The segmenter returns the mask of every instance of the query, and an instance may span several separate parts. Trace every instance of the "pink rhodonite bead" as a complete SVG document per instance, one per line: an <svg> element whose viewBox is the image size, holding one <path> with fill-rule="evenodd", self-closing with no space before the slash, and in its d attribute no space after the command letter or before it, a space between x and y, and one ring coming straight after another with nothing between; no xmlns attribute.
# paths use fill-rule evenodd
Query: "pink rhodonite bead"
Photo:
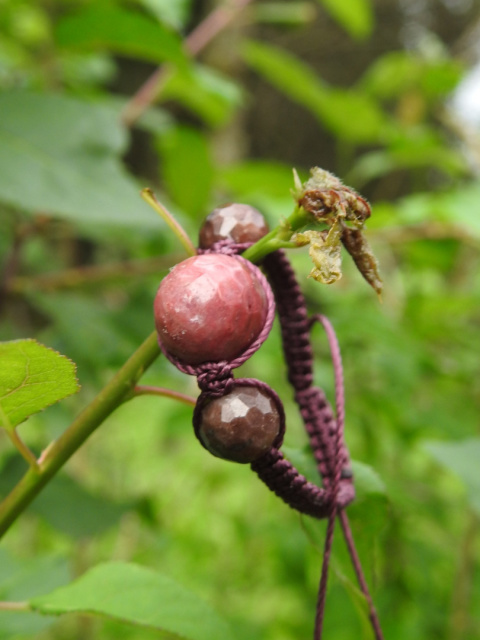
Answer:
<svg viewBox="0 0 480 640"><path fill-rule="evenodd" d="M203 408L199 430L199 437L207 449L214 455L224 459L241 463L253 462L270 449L279 432L280 426L280 418L276 407L271 397L257 388L239 385L226 395L211 401Z"/></svg>
<svg viewBox="0 0 480 640"><path fill-rule="evenodd" d="M236 243L255 242L264 236L268 231L268 227L262 214L255 208L245 204L235 203L214 209L206 218L200 230L199 237L199 245L203 248L208 248L213 245L216 241L227 239L231 240Z"/></svg>
<svg viewBox="0 0 480 640"><path fill-rule="evenodd" d="M184 363L193 365L209 361L231 360L242 353L258 336L263 328L267 312L267 302L265 292L257 277L236 258L220 254L210 254L191 257L175 266L161 283L154 301L155 324L161 341L168 351Z"/></svg>

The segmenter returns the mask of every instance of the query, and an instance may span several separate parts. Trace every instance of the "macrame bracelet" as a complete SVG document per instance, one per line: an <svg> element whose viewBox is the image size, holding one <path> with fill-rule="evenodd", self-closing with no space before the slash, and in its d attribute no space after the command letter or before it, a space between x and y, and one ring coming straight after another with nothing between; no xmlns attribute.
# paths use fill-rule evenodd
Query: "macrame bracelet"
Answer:
<svg viewBox="0 0 480 640"><path fill-rule="evenodd" d="M250 244L234 244L225 239L197 253L220 253L232 256L254 273L264 289L268 306L265 324L259 335L245 351L232 360L189 365L170 354L159 339L160 347L167 358L184 373L196 376L201 393L197 401L193 418L194 429L197 436L202 408L209 399L218 398L229 393L236 386L248 386L255 387L268 394L274 403L280 415L280 429L271 449L252 463L251 467L268 487L289 506L302 513L318 518L325 518L330 514L333 502L340 508L344 507L354 499L354 489L348 454L343 439L343 433L337 433L337 423L323 391L313 386L313 355L310 343L310 321L307 315L305 300L287 258L282 251L277 251L266 257L262 265L267 275L268 281L258 267L238 255ZM268 336L273 323L276 303L282 329L283 347L288 368L288 378L295 391L295 399L300 409L323 483L323 489L310 482L285 458L279 449L283 441L285 422L283 406L278 396L267 384L255 379L234 379L232 370L238 367L255 353ZM334 482L336 469L340 470L340 477Z"/></svg>
<svg viewBox="0 0 480 640"><path fill-rule="evenodd" d="M333 542L335 523L338 516L361 591L366 599L368 614L376 640L384 640L380 624L361 566L346 513L344 509L355 497L352 472L348 453L344 440L344 392L340 351L333 328L326 318L318 315L309 319L305 300L285 253L280 250L269 254L262 262L267 280L255 265L243 259L239 254L251 244L234 244L227 240L222 240L197 253L221 253L235 257L254 273L264 289L268 306L265 324L255 341L239 356L229 361L209 362L194 366L187 365L171 355L160 342L160 346L166 357L182 371L196 376L201 391L193 415L194 430L200 442L205 446L199 434L202 411L208 402L232 392L235 387L254 387L268 396L276 407L280 422L279 430L272 447L251 463L251 467L271 490L287 504L298 511L316 518L328 518L314 628L314 640L321 640L322 634L329 565ZM288 379L294 389L294 397L299 407L323 484L322 488L306 480L283 455L280 450L285 430L285 416L280 398L266 383L253 379L234 379L232 370L247 360L261 345L267 337L274 319L275 302L281 326L283 350L288 370ZM329 340L335 377L335 390L336 417L333 412L323 391L313 385L313 354L310 339L311 326L317 321L322 324Z"/></svg>

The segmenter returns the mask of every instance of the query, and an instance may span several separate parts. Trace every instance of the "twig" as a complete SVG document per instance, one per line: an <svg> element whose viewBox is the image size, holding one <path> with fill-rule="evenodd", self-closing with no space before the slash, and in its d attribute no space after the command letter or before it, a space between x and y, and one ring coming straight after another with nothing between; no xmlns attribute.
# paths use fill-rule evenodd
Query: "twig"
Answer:
<svg viewBox="0 0 480 640"><path fill-rule="evenodd" d="M360 588L365 598L368 608L368 614L376 640L384 640L378 616L363 573L358 555L354 542L348 519L347 513L343 509L338 512L338 516L353 566Z"/></svg>
<svg viewBox="0 0 480 640"><path fill-rule="evenodd" d="M471 512L469 515L466 530L459 548L460 553L459 564L455 581L453 585L452 592L451 612L448 637L452 640L461 640L468 637L468 629L469 613L473 580L475 568L475 544L477 537L479 526L479 520L477 514Z"/></svg>
<svg viewBox="0 0 480 640"><path fill-rule="evenodd" d="M92 265L67 269L54 273L32 277L24 276L17 276L10 281L7 289L8 293L20 294L30 290L52 291L76 288L87 285L96 285L111 281L155 274L168 269L182 259L184 255L173 255L120 262L106 265Z"/></svg>
<svg viewBox="0 0 480 640"><path fill-rule="evenodd" d="M187 49L191 55L196 55L221 31L235 18L237 14L249 4L253 0L233 0L229 6L225 4L212 11L187 37L185 41Z"/></svg>
<svg viewBox="0 0 480 640"><path fill-rule="evenodd" d="M172 390L166 388L143 385L137 385L133 390L130 396L126 400L134 399L134 397L146 395L156 395L177 400L187 405L195 406L196 400L194 397Z"/></svg>
<svg viewBox="0 0 480 640"><path fill-rule="evenodd" d="M470 234L467 228L457 224L452 224L436 222L427 222L419 224L403 226L389 227L381 229L374 229L370 230L371 237L375 239L377 238L389 243L394 244L420 240L433 240L454 239L476 248L480 247L480 239Z"/></svg>
<svg viewBox="0 0 480 640"><path fill-rule="evenodd" d="M39 466L36 458L33 453L20 437L15 429L6 429L8 435L19 452L29 465L34 471L39 472Z"/></svg>
<svg viewBox="0 0 480 640"><path fill-rule="evenodd" d="M17 612L30 611L31 608L28 602L12 602L0 601L0 611L6 611Z"/></svg>
<svg viewBox="0 0 480 640"><path fill-rule="evenodd" d="M146 188L141 191L141 195L144 200L159 214L169 227L181 243L188 255L193 257L197 252L193 243L183 228L169 211L165 207L164 205L159 202L151 189Z"/></svg>
<svg viewBox="0 0 480 640"><path fill-rule="evenodd" d="M234 19L239 12L252 2L252 0L233 0L229 5L225 4L215 9L185 38L184 43L186 49L190 55L195 56L221 31ZM126 104L121 116L122 123L127 127L131 127L145 110L155 101L166 82L171 72L171 67L167 65L162 65L155 70Z"/></svg>

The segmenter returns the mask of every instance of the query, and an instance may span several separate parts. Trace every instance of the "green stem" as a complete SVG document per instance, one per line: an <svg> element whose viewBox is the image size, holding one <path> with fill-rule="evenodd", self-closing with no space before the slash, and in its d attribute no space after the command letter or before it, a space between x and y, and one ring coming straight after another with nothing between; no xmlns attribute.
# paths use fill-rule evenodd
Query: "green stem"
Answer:
<svg viewBox="0 0 480 640"><path fill-rule="evenodd" d="M153 363L160 353L157 341L157 333L153 332L122 367L112 379L96 397L71 424L63 434L48 449L41 458L37 470L30 468L11 492L0 505L0 538L7 531L10 526L48 482L95 430L123 401L149 366Z"/></svg>
<svg viewBox="0 0 480 640"><path fill-rule="evenodd" d="M297 246L296 244L291 242L292 235L299 229L311 222L311 217L302 207L296 206L291 215L260 240L245 251L241 256L255 263L259 262L263 257L276 250L282 248L293 248Z"/></svg>
<svg viewBox="0 0 480 640"><path fill-rule="evenodd" d="M31 611L31 607L28 602L12 602L0 601L0 611L21 612L26 612Z"/></svg>
<svg viewBox="0 0 480 640"><path fill-rule="evenodd" d="M141 191L141 197L158 213L171 229L181 243L186 251L190 256L194 256L197 252L195 247L188 235L180 224L175 219L169 211L159 202L151 189L146 188Z"/></svg>
<svg viewBox="0 0 480 640"><path fill-rule="evenodd" d="M8 435L19 452L27 462L32 469L38 473L39 469L38 463L36 458L33 453L20 437L15 429L7 429Z"/></svg>
<svg viewBox="0 0 480 640"><path fill-rule="evenodd" d="M139 396L148 395L154 395L173 399L189 405L195 406L196 400L194 397L172 390L166 388L143 385L137 385L126 399L129 400Z"/></svg>

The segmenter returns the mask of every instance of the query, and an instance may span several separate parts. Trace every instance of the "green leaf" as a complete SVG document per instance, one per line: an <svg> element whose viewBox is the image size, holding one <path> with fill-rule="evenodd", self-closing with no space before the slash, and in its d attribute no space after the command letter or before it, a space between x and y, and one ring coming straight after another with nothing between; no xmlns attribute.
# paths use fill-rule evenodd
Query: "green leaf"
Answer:
<svg viewBox="0 0 480 640"><path fill-rule="evenodd" d="M480 181L468 182L460 188L437 193L419 193L404 197L396 204L395 211L396 221L405 224L410 224L426 222L433 220L446 222L456 225L463 225L470 236L480 237L480 216L478 216L478 204L480 196Z"/></svg>
<svg viewBox="0 0 480 640"><path fill-rule="evenodd" d="M177 127L159 138L158 142L163 162L162 167L164 179L169 196L182 210L193 216L204 210L209 200L213 178L213 166L206 137L199 131L190 127Z"/></svg>
<svg viewBox="0 0 480 640"><path fill-rule="evenodd" d="M56 555L41 555L27 556L21 559L14 558L4 549L0 549L0 599L7 601L24 601L28 598L38 596L67 583L70 579L68 561ZM0 640L11 640L15 638L35 637L52 624L52 620L41 615L32 612L18 613L10 611L0 611Z"/></svg>
<svg viewBox="0 0 480 640"><path fill-rule="evenodd" d="M328 86L321 79L312 68L290 53L282 49L256 41L251 40L244 43L242 53L247 63L287 96L314 112L318 109L318 105L323 103L328 97Z"/></svg>
<svg viewBox="0 0 480 640"><path fill-rule="evenodd" d="M361 92L330 87L319 78L313 69L291 54L278 48L254 41L250 41L244 45L244 56L248 64L286 95L312 112L322 124L340 138L356 143L377 142L383 139L390 126L384 113L373 99Z"/></svg>
<svg viewBox="0 0 480 640"><path fill-rule="evenodd" d="M370 466L359 461L353 460L352 463L356 492L357 501L365 500L368 496L386 496L386 488L384 482L375 470Z"/></svg>
<svg viewBox="0 0 480 640"><path fill-rule="evenodd" d="M336 21L353 37L359 40L367 38L372 33L374 22L371 0L318 0Z"/></svg>
<svg viewBox="0 0 480 640"><path fill-rule="evenodd" d="M53 478L35 499L28 509L29 513L35 513L55 529L75 539L80 540L100 534L112 527L117 526L122 516L135 506L131 503L119 503L93 493L64 473L60 473ZM1 468L0 479L0 496L6 496L21 479L25 472L25 462L19 455L12 455Z"/></svg>
<svg viewBox="0 0 480 640"><path fill-rule="evenodd" d="M114 110L93 103L51 94L36 94L28 92L7 92L0 95L0 201L34 212L38 211L73 219L80 222L157 226L156 218L141 200L138 187L121 166L119 159L126 146L126 131L120 126Z"/></svg>
<svg viewBox="0 0 480 640"><path fill-rule="evenodd" d="M178 64L186 63L186 57L183 51L180 38L158 22L140 13L100 2L90 3L86 8L75 14L66 17L59 21L56 33L56 40L60 46L78 49L97 50L105 50L157 63L168 61Z"/></svg>
<svg viewBox="0 0 480 640"><path fill-rule="evenodd" d="M313 21L316 15L315 6L310 2L300 2L297 0L293 2L274 2L254 4L252 7L255 22L262 22L270 24L293 26L303 25Z"/></svg>
<svg viewBox="0 0 480 640"><path fill-rule="evenodd" d="M180 29L186 25L189 17L192 0L175 0L173 3L172 0L138 0L139 3L148 9L162 22L176 29Z"/></svg>
<svg viewBox="0 0 480 640"><path fill-rule="evenodd" d="M355 166L348 176L348 180L356 184L385 175L397 169L413 169L421 167L435 167L449 175L464 175L467 170L465 158L460 151L447 146L442 138L426 126L413 128L401 135L400 131L390 145L390 149L370 152L363 155L356 161Z"/></svg>
<svg viewBox="0 0 480 640"><path fill-rule="evenodd" d="M204 602L195 595L168 577L137 565L122 563L106 563L97 566L90 570L71 584L56 590L48 595L30 600L30 604L34 610L45 614L56 615L75 612L100 614L135 624L158 629L173 634L175 638L185 638L189 640L227 640L233 637L227 624Z"/></svg>
<svg viewBox="0 0 480 640"><path fill-rule="evenodd" d="M2 548L0 552L0 598L13 600L30 598L39 596L68 583L70 579L68 561L57 555L36 555L35 557L19 559L15 558Z"/></svg>
<svg viewBox="0 0 480 640"><path fill-rule="evenodd" d="M121 518L133 506L126 503L122 504L111 501L101 496L95 495L66 475L60 475L52 480L32 505L32 510L40 516L57 530L73 538L82 539L98 535L112 527L117 526Z"/></svg>
<svg viewBox="0 0 480 640"><path fill-rule="evenodd" d="M40 344L34 340L20 340L0 343L0 426L9 429L13 428L31 415L40 411L79 390L78 382L75 376L75 364L64 356Z"/></svg>
<svg viewBox="0 0 480 640"><path fill-rule="evenodd" d="M281 200L287 198L291 201L290 189L292 184L292 168L288 165L274 162L258 160L247 161L219 167L218 171L221 182L237 196L249 199L261 198L267 196Z"/></svg>
<svg viewBox="0 0 480 640"><path fill-rule="evenodd" d="M424 447L429 454L441 465L459 477L465 485L469 501L472 507L480 514L480 471L479 467L480 453L480 438L472 438L457 442L437 442L431 441L424 443Z"/></svg>
<svg viewBox="0 0 480 640"><path fill-rule="evenodd" d="M400 96L413 89L421 90L422 98L439 97L452 91L458 83L462 75L462 65L457 61L446 59L437 59L431 60L402 51L393 51L385 54L373 62L358 84L366 91L383 99L394 98Z"/></svg>
<svg viewBox="0 0 480 640"><path fill-rule="evenodd" d="M205 66L196 64L188 67L175 69L170 75L162 88L161 97L162 101L169 100L177 101L204 120L207 125L215 127L225 124L233 114L233 110L241 104L242 94L238 86L218 72Z"/></svg>

